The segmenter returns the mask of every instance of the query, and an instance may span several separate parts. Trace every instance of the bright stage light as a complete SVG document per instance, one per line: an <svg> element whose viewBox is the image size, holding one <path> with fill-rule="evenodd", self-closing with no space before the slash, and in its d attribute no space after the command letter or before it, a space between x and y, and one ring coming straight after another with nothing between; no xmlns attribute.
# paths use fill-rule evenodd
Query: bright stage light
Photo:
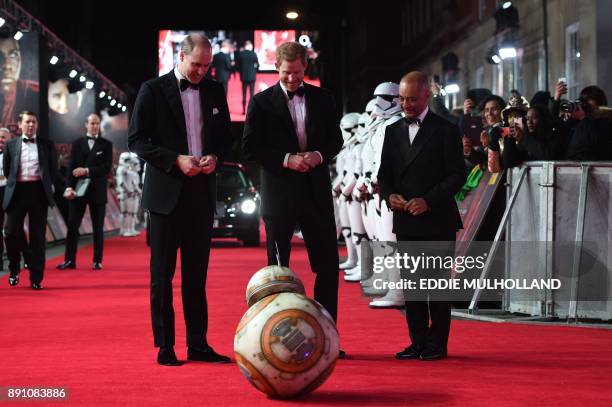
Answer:
<svg viewBox="0 0 612 407"><path fill-rule="evenodd" d="M0 27L4 26L4 25L6 21L5 19L0 17Z"/></svg>
<svg viewBox="0 0 612 407"><path fill-rule="evenodd" d="M22 38L24 34L20 31L18 31L14 34L13 38L18 41Z"/></svg>
<svg viewBox="0 0 612 407"><path fill-rule="evenodd" d="M72 69L69 74L70 79L71 78L75 78L77 76L78 72L74 69Z"/></svg>
<svg viewBox="0 0 612 407"><path fill-rule="evenodd" d="M80 82L83 83L81 82L86 82L87 79L86 78L84 75L81 75L79 79Z"/></svg>
<svg viewBox="0 0 612 407"><path fill-rule="evenodd" d="M110 106L115 106L116 102L117 103L115 99L112 99L110 103Z"/></svg>
<svg viewBox="0 0 612 407"><path fill-rule="evenodd" d="M59 58L55 55L51 57L49 62L50 62L51 65L56 65L59 60Z"/></svg>
<svg viewBox="0 0 612 407"><path fill-rule="evenodd" d="M503 60L511 58L515 58L517 54L515 48L511 46L506 46L504 47L499 49L499 55L501 58Z"/></svg>
<svg viewBox="0 0 612 407"><path fill-rule="evenodd" d="M105 97L106 96L106 92L105 91L101 91L99 94L99 98L101 98L101 99Z"/></svg>
<svg viewBox="0 0 612 407"><path fill-rule="evenodd" d="M460 89L459 85L455 83L451 83L451 84L446 85L444 89L447 94L451 94L458 93Z"/></svg>
<svg viewBox="0 0 612 407"><path fill-rule="evenodd" d="M124 112L127 110L126 106L124 106L120 109Z"/></svg>
<svg viewBox="0 0 612 407"><path fill-rule="evenodd" d="M502 7L503 9L507 9L512 6L512 2L511 1L507 1L503 3Z"/></svg>
<svg viewBox="0 0 612 407"><path fill-rule="evenodd" d="M296 12L294 11L290 11L286 13L286 17L291 20L294 20L298 18L299 16L300 15Z"/></svg>
<svg viewBox="0 0 612 407"><path fill-rule="evenodd" d="M92 81L87 81L85 85L86 89L92 89L94 86L94 82Z"/></svg>

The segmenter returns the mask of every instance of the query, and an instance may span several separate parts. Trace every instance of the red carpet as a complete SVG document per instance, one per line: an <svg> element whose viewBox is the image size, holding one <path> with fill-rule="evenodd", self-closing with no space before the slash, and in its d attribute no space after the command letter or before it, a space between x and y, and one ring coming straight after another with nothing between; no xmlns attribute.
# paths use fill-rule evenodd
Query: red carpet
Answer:
<svg viewBox="0 0 612 407"><path fill-rule="evenodd" d="M450 358L441 362L396 361L391 356L407 344L407 332L403 316L398 311L371 311L360 294L358 285L341 283L339 317L342 346L351 358L339 362L333 375L319 390L297 401L277 401L268 399L249 385L235 365L211 365L191 362L175 369L156 365L149 320L148 283L148 252L143 239L115 238L107 242L104 270L98 273L82 268L75 271L58 271L53 268L59 259L50 259L43 292L30 290L26 270L18 287L8 287L7 277L0 279L0 342L2 349L0 368L0 386L63 386L69 389L69 404L90 406L109 405L167 406L194 405L243 406L309 404L316 405L430 406L465 405L493 405L612 406L612 330L565 327L550 327L458 321L453 322L449 347ZM265 250L224 246L213 249L207 285L210 306L209 343L222 353L232 354L234 328L245 310L244 289L250 275L265 263ZM300 244L293 249L292 264L312 294L312 275L308 272L305 248ZM175 291L175 309L177 313L177 355L183 360L186 355L179 291ZM90 265L91 246L79 252L80 265ZM175 288L180 287L176 273Z"/></svg>

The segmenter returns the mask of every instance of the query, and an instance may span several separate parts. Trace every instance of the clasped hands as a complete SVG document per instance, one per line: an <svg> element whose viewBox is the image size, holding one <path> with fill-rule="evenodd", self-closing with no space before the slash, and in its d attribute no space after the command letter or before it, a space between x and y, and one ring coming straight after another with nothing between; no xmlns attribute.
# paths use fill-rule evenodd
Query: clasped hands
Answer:
<svg viewBox="0 0 612 407"><path fill-rule="evenodd" d="M193 156L183 155L179 155L176 160L176 164L183 173L188 176L194 176L200 173L209 174L215 171L217 163L217 158L213 155L206 155L199 159Z"/></svg>
<svg viewBox="0 0 612 407"><path fill-rule="evenodd" d="M77 167L72 171L72 175L76 178L79 178L88 176L88 169L83 167ZM73 188L69 187L64 191L63 197L68 200L72 200L76 198L76 193Z"/></svg>
<svg viewBox="0 0 612 407"><path fill-rule="evenodd" d="M429 207L425 199L421 198L413 198L408 201L400 194L389 194L389 204L392 210L397 211L404 211L409 213L415 216L419 215L429 210Z"/></svg>
<svg viewBox="0 0 612 407"><path fill-rule="evenodd" d="M315 167L321 164L322 162L321 156L317 153L313 152L300 152L302 153L292 154L288 157L287 166L288 168L296 171L305 173L311 171Z"/></svg>

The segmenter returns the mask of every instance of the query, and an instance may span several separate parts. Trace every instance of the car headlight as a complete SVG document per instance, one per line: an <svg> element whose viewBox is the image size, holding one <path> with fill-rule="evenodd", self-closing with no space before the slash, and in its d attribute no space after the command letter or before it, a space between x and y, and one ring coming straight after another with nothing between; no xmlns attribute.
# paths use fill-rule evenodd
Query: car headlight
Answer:
<svg viewBox="0 0 612 407"><path fill-rule="evenodd" d="M256 211L257 207L257 205L254 200L250 199L245 199L247 200L242 201L240 208L243 213L248 214L252 214Z"/></svg>

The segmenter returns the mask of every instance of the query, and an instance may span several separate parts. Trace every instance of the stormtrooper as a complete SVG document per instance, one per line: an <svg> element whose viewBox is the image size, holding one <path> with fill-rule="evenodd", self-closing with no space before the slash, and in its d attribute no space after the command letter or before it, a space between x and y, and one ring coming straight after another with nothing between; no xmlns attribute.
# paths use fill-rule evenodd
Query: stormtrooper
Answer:
<svg viewBox="0 0 612 407"><path fill-rule="evenodd" d="M345 164L345 176L343 180L343 186L340 199L347 211L349 224L351 229L352 241L356 251L356 261L353 266L345 269L345 280L350 281L348 277L358 272L362 266L361 258L362 254L361 246L363 241L369 241L361 213L361 208L363 199L358 194L354 195L356 183L362 171L362 167L361 154L367 130L367 121L361 120L362 126L359 126L361 115L356 115L358 127L355 136L355 141L347 152L347 160ZM366 112L371 111L375 108L373 99L366 105Z"/></svg>
<svg viewBox="0 0 612 407"><path fill-rule="evenodd" d="M367 158L367 163L364 168L364 176L363 185L372 197L368 209L367 222L374 231L375 236L379 242L373 245L374 255L379 256L386 256L393 255L396 249L396 237L393 231L393 213L387 206L385 201L381 200L377 185L377 177L384 140L386 127L402 119L402 110L399 98L399 85L391 82L385 82L378 85L375 90L376 102L373 114L379 118L374 127L372 136L368 141ZM402 290L389 290L385 295L372 301L369 306L373 308L389 308L402 307L404 303ZM374 273L359 277L362 281L362 287L372 286L374 279L385 279L396 282L401 279L399 269L388 269L386 275Z"/></svg>
<svg viewBox="0 0 612 407"><path fill-rule="evenodd" d="M140 160L136 154L128 152L122 152L119 158L119 162L116 174L116 190L119 201L121 214L121 220L120 235L129 237L138 235L139 233L136 229L137 218L142 192L140 185Z"/></svg>
<svg viewBox="0 0 612 407"><path fill-rule="evenodd" d="M357 263L357 250L353 242L351 234L351 227L348 215L348 208L344 201L340 198L344 187L343 182L347 175L347 166L348 168L351 153L356 141L355 135L358 129L358 125L359 113L348 113L341 118L340 126L344 142L342 149L336 158L336 170L337 174L332 183L332 192L334 196L334 203L337 208L338 218L338 223L347 248L347 259L339 265L340 270L354 267Z"/></svg>
<svg viewBox="0 0 612 407"><path fill-rule="evenodd" d="M352 217L350 217L351 222L362 232L359 241L359 261L357 266L351 269L346 270L345 281L352 282L356 282L360 281L363 269L371 269L371 259L368 242L376 238L375 230L367 217L368 209L372 196L367 193L367 189L365 185L367 181L365 176L371 155L369 142L381 120L376 111L376 97L370 101L366 107L366 111L361 115L359 120L360 126L357 134L357 138L360 148L355 151L354 159L355 184L352 190L352 201L357 203L352 207Z"/></svg>

